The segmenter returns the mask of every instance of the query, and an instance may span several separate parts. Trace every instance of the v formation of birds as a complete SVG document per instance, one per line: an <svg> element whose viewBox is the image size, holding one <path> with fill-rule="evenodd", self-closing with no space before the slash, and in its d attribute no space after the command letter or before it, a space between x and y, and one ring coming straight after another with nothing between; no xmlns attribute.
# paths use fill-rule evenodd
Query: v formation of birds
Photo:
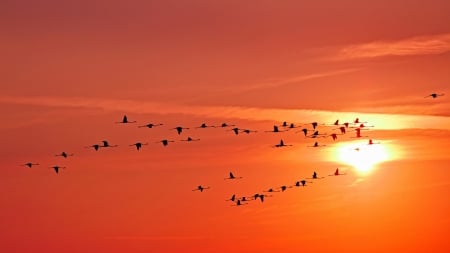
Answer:
<svg viewBox="0 0 450 253"><path fill-rule="evenodd" d="M318 143L317 139L330 137L334 141L338 140L338 135L344 135L352 131L356 134L349 138L368 138L368 135L362 135L361 131L376 127L372 125L365 125L369 122L362 122L357 118L351 122L340 123L338 119L332 124L320 124L317 122L312 122L299 124L297 123L283 122L279 125L274 125L271 130L262 131L268 133L277 133L291 131L296 128L302 128L294 133L303 133L305 138L315 139L314 143L308 147L316 148L327 146ZM269 188L261 192L246 196L238 196L235 194L225 201L232 201L234 206L246 205L250 201L258 200L263 203L267 197L273 197L272 193L279 192L283 192L290 188L299 187L305 187L316 180L326 178L324 177L319 177L316 171L313 171L311 177L296 181L291 185L284 185L273 188ZM232 131L233 135L256 133L260 131L244 128L240 128L233 124L223 123L219 125L210 125L203 123L194 129L215 128L229 129L226 131ZM107 140L103 140L100 144L98 143L87 146L84 148L91 148L96 151L105 148L113 148L119 146L110 144ZM168 130L175 130L179 136L191 128L177 126ZM143 125L138 125L139 128L151 128L163 126L163 123L150 123ZM279 142L271 146L275 148L289 147L293 144L287 144L281 138ZM114 122L120 124L129 124L138 123L136 120L130 121L125 114L121 121ZM150 143L136 142L127 146L134 146L138 151ZM236 176L233 172L229 172L229 176L223 179L228 180L237 180L244 178L240 176ZM208 186L199 185L191 190L202 192L212 188ZM66 159L75 155L64 151L53 156L59 156ZM163 139L155 142L161 144L165 147L171 143L176 141L173 140ZM65 169L65 166L54 165L49 167L54 170L55 173L59 173L61 169ZM21 165L31 168L40 165L38 162L28 162ZM333 173L326 176L337 176L346 175L337 168ZM179 140L185 142L200 141L200 138L193 138L189 136L185 139ZM433 93L423 98L431 97L432 100L445 95L443 94ZM331 128L334 132L330 134L319 132L319 128L325 127L327 131ZM372 139L368 139L367 145L380 144L380 142L374 142ZM354 151L360 151L358 146Z"/></svg>

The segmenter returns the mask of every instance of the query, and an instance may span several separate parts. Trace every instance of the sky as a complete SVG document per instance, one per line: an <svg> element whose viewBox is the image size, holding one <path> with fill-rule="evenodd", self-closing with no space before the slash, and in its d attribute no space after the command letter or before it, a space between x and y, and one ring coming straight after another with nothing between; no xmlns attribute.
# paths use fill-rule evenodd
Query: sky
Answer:
<svg viewBox="0 0 450 253"><path fill-rule="evenodd" d="M0 246L4 252L134 253L147 252L253 253L292 252L449 252L450 202L446 196L450 193L450 157L447 150L450 139L450 2L445 0L311 1L228 0L104 1L7 0L0 3L0 112L4 117L0 126ZM234 134L230 127L198 128L203 123L209 126L225 123L256 132ZM264 201L230 201L232 195L248 198L256 193L267 195ZM103 140L118 146L95 151L91 146ZM360 138L356 137L356 117L364 124ZM311 138L312 122L318 122L319 137ZM299 128L288 129L279 125L285 121ZM346 121L349 125L344 135L338 130ZM305 187L293 186L301 179L308 180ZM136 123L120 124L124 115ZM153 128L139 127L150 123L163 123ZM138 142L145 143L139 151L132 145ZM180 135L172 128L187 127ZM66 167L56 174L52 166ZM164 147L160 141L164 139L173 141ZM226 180L230 172L239 178ZM196 190L199 185L209 188L201 192ZM63 151L74 156L58 157ZM31 167L23 166L28 162L40 164ZM276 124L282 132L271 132ZM287 146L276 148L282 139ZM308 136L303 136L302 128L308 129ZM315 171L320 179L310 179ZM337 167L342 175L333 176ZM187 142L188 137L201 140ZM432 93L445 95L432 98ZM282 193L280 186L289 186Z"/></svg>

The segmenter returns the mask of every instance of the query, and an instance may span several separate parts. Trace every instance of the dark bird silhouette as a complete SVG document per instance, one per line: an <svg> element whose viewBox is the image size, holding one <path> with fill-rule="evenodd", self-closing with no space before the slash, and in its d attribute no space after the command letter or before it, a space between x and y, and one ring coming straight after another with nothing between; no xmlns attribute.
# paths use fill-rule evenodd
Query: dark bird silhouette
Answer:
<svg viewBox="0 0 450 253"><path fill-rule="evenodd" d="M236 125L230 125L226 123L223 123L219 126L223 128L235 126Z"/></svg>
<svg viewBox="0 0 450 253"><path fill-rule="evenodd" d="M110 147L118 147L118 145L110 145L108 141L104 140L102 141L103 145L104 146L100 146L105 148Z"/></svg>
<svg viewBox="0 0 450 253"><path fill-rule="evenodd" d="M353 123L353 124L357 124L366 123L368 122L362 122L358 119L360 118L356 118Z"/></svg>
<svg viewBox="0 0 450 253"><path fill-rule="evenodd" d="M231 132L232 130L235 134L236 135L240 134L239 133L239 131L240 129L236 127L236 128L231 129Z"/></svg>
<svg viewBox="0 0 450 253"><path fill-rule="evenodd" d="M298 187L303 186L301 187L305 187L307 182L306 180L299 180L301 181L297 181L293 186ZM313 182L308 182L311 183Z"/></svg>
<svg viewBox="0 0 450 253"><path fill-rule="evenodd" d="M283 140L281 139L279 144L274 145L274 147L282 147L291 146L293 145L289 145L285 144Z"/></svg>
<svg viewBox="0 0 450 253"><path fill-rule="evenodd" d="M334 173L335 174L327 175L330 176L335 176L346 175L346 173L340 173L338 168L337 168Z"/></svg>
<svg viewBox="0 0 450 253"><path fill-rule="evenodd" d="M355 131L356 131L356 135L355 138L367 137L369 136L362 136L361 133L361 129L360 128L356 128Z"/></svg>
<svg viewBox="0 0 450 253"><path fill-rule="evenodd" d="M287 125L288 130L296 128L299 128L301 126L297 126L293 123L290 123L288 127Z"/></svg>
<svg viewBox="0 0 450 253"><path fill-rule="evenodd" d="M118 122L114 122L117 123L122 123L124 124L129 123L135 123L138 121L128 121L128 119L126 115L124 115L122 121Z"/></svg>
<svg viewBox="0 0 450 253"><path fill-rule="evenodd" d="M35 163L30 162L23 164L22 165L22 166L26 166L30 168L33 166L38 165L39 165L39 163Z"/></svg>
<svg viewBox="0 0 450 253"><path fill-rule="evenodd" d="M195 128L216 128L216 126L209 126L205 124L207 123L203 123L198 127Z"/></svg>
<svg viewBox="0 0 450 253"><path fill-rule="evenodd" d="M423 98L432 97L434 99L440 96L444 96L446 94L441 93L443 94L432 93L432 94L426 96Z"/></svg>
<svg viewBox="0 0 450 253"><path fill-rule="evenodd" d="M204 187L200 185L198 186L196 186L198 187L192 190L193 191L198 191L203 192L203 190L210 189L209 185L208 187Z"/></svg>
<svg viewBox="0 0 450 253"><path fill-rule="evenodd" d="M187 130L190 128L180 127L182 126L178 126L176 127L171 129L171 130L175 129L177 132L179 136L181 134L183 130Z"/></svg>
<svg viewBox="0 0 450 253"><path fill-rule="evenodd" d="M140 128L144 127L151 128L158 126L162 126L164 124L160 123L157 124L149 123L145 125L137 126Z"/></svg>
<svg viewBox="0 0 450 253"><path fill-rule="evenodd" d="M235 175L231 172L229 172L229 177L227 178L223 178L226 179L242 179L242 177L238 177L234 176Z"/></svg>
<svg viewBox="0 0 450 253"><path fill-rule="evenodd" d="M256 193L257 194L255 194L252 196L253 200L257 200L259 198L261 202L264 202L265 198L268 197L272 197L272 195L268 195Z"/></svg>
<svg viewBox="0 0 450 253"><path fill-rule="evenodd" d="M236 195L234 193L229 200L228 198L226 201L233 201L233 203L236 199Z"/></svg>
<svg viewBox="0 0 450 253"><path fill-rule="evenodd" d="M283 192L287 190L287 188L292 188L292 186L288 186L284 185L282 186L280 186L281 192Z"/></svg>
<svg viewBox="0 0 450 253"><path fill-rule="evenodd" d="M189 142L194 141L198 141L201 139L194 139L190 137L186 138L188 139L184 139L180 141L185 141Z"/></svg>
<svg viewBox="0 0 450 253"><path fill-rule="evenodd" d="M143 145L148 145L148 143L144 143L139 142L135 143L128 146L135 146L138 151L142 148Z"/></svg>
<svg viewBox="0 0 450 253"><path fill-rule="evenodd" d="M334 141L337 139L337 135L338 134L334 133L330 135Z"/></svg>
<svg viewBox="0 0 450 253"><path fill-rule="evenodd" d="M166 146L170 143L168 142L173 142L175 141L164 139L163 140L156 142L158 143L160 142L164 145L162 146Z"/></svg>
<svg viewBox="0 0 450 253"><path fill-rule="evenodd" d="M243 133L249 134L253 132L254 133L258 132L255 130L245 129L241 129Z"/></svg>
<svg viewBox="0 0 450 253"><path fill-rule="evenodd" d="M369 139L368 145L379 144L381 143L379 142L373 142L373 140L371 139Z"/></svg>
<svg viewBox="0 0 450 253"><path fill-rule="evenodd" d="M90 147L94 148L95 151L98 151L100 147L103 147L98 144L94 144L90 146L86 146L85 148L92 148Z"/></svg>
<svg viewBox="0 0 450 253"><path fill-rule="evenodd" d="M273 128L273 130L269 131L264 131L267 132L275 132L273 133L283 132L287 130L279 130L278 126L274 125Z"/></svg>
<svg viewBox="0 0 450 253"><path fill-rule="evenodd" d="M317 141L316 141L313 146L307 146L310 147L322 147L327 145L319 145Z"/></svg>
<svg viewBox="0 0 450 253"><path fill-rule="evenodd" d="M326 134L320 134L319 131L315 130L317 131L314 131L314 133L306 137L312 138L325 137Z"/></svg>
<svg viewBox="0 0 450 253"><path fill-rule="evenodd" d="M62 154L58 154L54 156L60 156L66 158L69 156L73 156L75 154L71 153L73 154L68 154L65 152L60 153Z"/></svg>
<svg viewBox="0 0 450 253"><path fill-rule="evenodd" d="M313 130L305 128L301 129L301 130L296 132L296 133L300 132L304 132L303 133L305 137L308 137L308 131L313 131Z"/></svg>
<svg viewBox="0 0 450 253"><path fill-rule="evenodd" d="M64 169L67 167L56 166L58 165L54 166L50 167L50 168L54 169L55 173L59 173L59 169Z"/></svg>
<svg viewBox="0 0 450 253"><path fill-rule="evenodd" d="M316 172L314 170L312 177L313 178L307 178L310 179L322 179L325 177L318 177Z"/></svg>
<svg viewBox="0 0 450 253"><path fill-rule="evenodd" d="M266 192L280 192L277 190L272 189L274 188L268 188L270 189L263 191Z"/></svg>

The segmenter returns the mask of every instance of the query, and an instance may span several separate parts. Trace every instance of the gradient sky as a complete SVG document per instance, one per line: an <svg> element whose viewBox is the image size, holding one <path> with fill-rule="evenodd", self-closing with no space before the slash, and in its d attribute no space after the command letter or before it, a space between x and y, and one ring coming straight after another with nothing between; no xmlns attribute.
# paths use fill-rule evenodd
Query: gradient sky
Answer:
<svg viewBox="0 0 450 253"><path fill-rule="evenodd" d="M0 112L4 116L0 128L0 250L6 252L102 252L115 253L162 252L243 252L450 252L450 210L450 159L448 148L450 137L450 2L446 0L311 1L227 0L103 1L8 0L0 2ZM314 141L293 130L281 133L264 133L284 121L305 125L314 121L328 125L337 120L350 123L357 117L375 127L363 132L364 138L355 139L353 130L333 141L330 137L317 139L324 147L310 148ZM254 201L238 207L226 200L233 194L249 195L310 177L314 170L326 177L305 187L275 193L263 203ZM203 123L215 125L223 122L259 131L248 135L236 135L224 129L193 129ZM137 128L135 124L114 124L125 115L141 124L160 123L165 125L153 129ZM105 139L120 147L95 151L86 147ZM129 145L138 141L150 143L139 152ZM192 128L178 136L172 128L179 125ZM224 180L230 171L244 178L234 181ZM178 141L165 147L156 142L165 138ZM338 177L328 177L337 167L347 175ZM321 125L318 130L331 135L334 127ZM202 193L192 190L199 184L212 187ZM63 151L76 154L66 159L54 156ZM271 148L282 139L292 147ZM50 167L55 165L67 166L56 175ZM179 141L188 136L202 140L190 143ZM423 98L432 93L445 93L441 98ZM41 163L31 169L20 165L27 162ZM381 144L366 146L369 138ZM368 148L381 149L378 153ZM354 147L363 147L360 153Z"/></svg>

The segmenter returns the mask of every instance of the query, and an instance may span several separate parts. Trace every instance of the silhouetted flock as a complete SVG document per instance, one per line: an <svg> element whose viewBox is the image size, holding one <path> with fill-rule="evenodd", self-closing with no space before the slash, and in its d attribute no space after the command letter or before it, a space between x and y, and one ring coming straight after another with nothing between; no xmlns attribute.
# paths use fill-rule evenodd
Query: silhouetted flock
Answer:
<svg viewBox="0 0 450 253"><path fill-rule="evenodd" d="M339 135L351 134L351 138L368 138L368 135L362 135L362 131L375 127L357 118L351 122L340 123L338 119L333 124L320 124L316 122L312 122L304 124L291 123L286 121L278 125L273 125L271 130L262 131L268 133L277 133L291 131L302 134L306 138L314 139L314 143L307 147L317 148L327 146L318 143L318 138L330 138L335 142ZM246 205L250 201L258 200L263 203L265 198L272 197L274 193L283 192L290 188L304 187L316 180L326 178L320 176L314 171L310 177L297 181L291 185L283 185L278 187L266 189L260 193L246 196L238 196L234 193L227 201L233 202L233 206L237 206ZM235 135L257 133L258 131L245 128L240 128L233 124L223 123L219 125L209 125L203 122L201 125L193 128L199 129L210 128L221 128L231 132ZM106 140L101 141L103 142L85 146L85 148L91 148L97 152L101 149L118 147L118 145L112 145ZM164 123L148 123L144 125L136 125L140 128L151 128L164 126ZM185 130L189 130L190 128L181 126L178 126L168 129L176 131L178 135L183 135ZM137 124L137 121L130 121L125 114L121 121L114 122L118 124ZM280 139L279 143L275 144L271 147L278 148L294 146L291 144L286 144L284 140ZM149 145L149 143L137 142L126 146L134 146L138 151L144 146ZM164 148L176 140L161 139L155 143L161 143ZM234 175L233 172L229 172L229 176L223 179L228 180L239 180L244 177ZM202 192L211 188L209 186L205 186L199 185L191 191ZM59 156L65 159L75 155L64 151L54 156ZM65 166L54 165L49 167L53 169L57 174L61 169L65 169ZM200 141L200 139L187 136L186 139L179 140L186 142ZM21 165L31 168L40 164L36 162L28 162ZM341 173L338 168L333 173L327 176L337 176L346 175L345 173ZM434 99L445 94L432 93L424 98L430 97ZM330 134L324 133L318 128L325 128L334 132ZM371 139L368 139L367 145L381 144L379 142L375 142ZM359 152L359 148L354 148L355 152Z"/></svg>

